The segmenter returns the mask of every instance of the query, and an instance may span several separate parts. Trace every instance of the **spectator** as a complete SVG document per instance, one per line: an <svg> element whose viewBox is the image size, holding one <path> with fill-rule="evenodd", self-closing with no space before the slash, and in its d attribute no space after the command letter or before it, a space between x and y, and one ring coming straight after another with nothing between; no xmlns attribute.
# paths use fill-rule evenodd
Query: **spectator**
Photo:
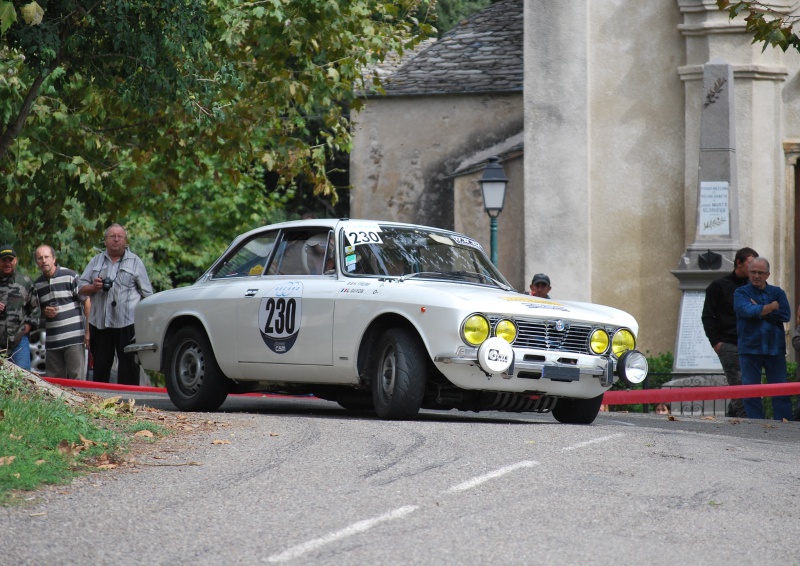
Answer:
<svg viewBox="0 0 800 566"><path fill-rule="evenodd" d="M656 403L654 410L655 414L663 415L667 415L672 414L668 405L664 403L658 403L657 405Z"/></svg>
<svg viewBox="0 0 800 566"><path fill-rule="evenodd" d="M737 317L738 347L741 370L742 383L746 385L761 384L761 373L764 368L768 383L783 383L787 382L786 359L786 343L784 323L791 320L791 311L785 292L779 287L766 284L770 273L769 261L761 257L752 259L749 268L750 283L736 289L734 296L734 306ZM791 398L787 396L776 396L772 398L773 417L778 420L792 420ZM746 398L743 402L748 418L765 419L762 400L758 398Z"/></svg>
<svg viewBox="0 0 800 566"><path fill-rule="evenodd" d="M47 376L75 379L86 379L86 359L85 348L89 346L89 334L88 323L91 301L88 297L79 294L78 276L75 271L58 266L53 248L47 244L36 248L35 259L42 274L33 284L42 310L41 326L46 330L46 352L45 363Z"/></svg>
<svg viewBox="0 0 800 566"><path fill-rule="evenodd" d="M39 303L35 293L33 283L30 278L16 271L18 260L16 250L11 245L0 246L0 350L4 351L9 357L11 362L26 370L31 371L31 360L28 334L33 330L37 328L40 315Z"/></svg>
<svg viewBox="0 0 800 566"><path fill-rule="evenodd" d="M550 299L549 292L551 289L550 279L545 273L539 273L534 275L530 285L530 293L532 296Z"/></svg>
<svg viewBox="0 0 800 566"><path fill-rule="evenodd" d="M90 312L90 349L94 362L93 381L109 382L115 351L118 361L118 383L132 385L139 384L139 368L135 354L124 354L124 347L134 341L134 310L140 300L152 294L152 288L144 265L140 258L128 249L126 231L120 224L112 224L105 232L106 251L94 256L79 279L81 294L92 297L92 308Z"/></svg>
<svg viewBox="0 0 800 566"><path fill-rule="evenodd" d="M734 291L748 282L750 262L759 255L753 248L746 247L738 250L734 258L734 270L729 274L712 282L706 289L704 305L701 318L705 333L722 366L728 385L741 385L742 381L738 350L737 321L734 309ZM746 413L741 399L731 399L726 409L726 417L745 417Z"/></svg>

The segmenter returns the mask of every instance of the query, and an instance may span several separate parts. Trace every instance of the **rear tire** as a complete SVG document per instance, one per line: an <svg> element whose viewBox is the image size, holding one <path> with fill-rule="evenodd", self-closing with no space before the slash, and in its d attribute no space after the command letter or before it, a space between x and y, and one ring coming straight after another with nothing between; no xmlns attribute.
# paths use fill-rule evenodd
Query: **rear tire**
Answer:
<svg viewBox="0 0 800 566"><path fill-rule="evenodd" d="M390 420L404 420L413 419L418 413L421 407L425 391L428 360L427 352L416 334L404 328L391 328L382 335L378 344L376 364L372 380L372 388L374 408L380 418Z"/></svg>
<svg viewBox="0 0 800 566"><path fill-rule="evenodd" d="M219 367L209 340L204 331L196 326L189 326L181 329L171 338L166 355L167 365L165 375L166 387L170 398L177 408L184 411L214 411L225 401L232 382L225 376Z"/></svg>
<svg viewBox="0 0 800 566"><path fill-rule="evenodd" d="M602 394L594 398L586 399L577 399L563 398L559 399L552 411L553 415L557 421L567 424L591 424L598 415L603 398Z"/></svg>

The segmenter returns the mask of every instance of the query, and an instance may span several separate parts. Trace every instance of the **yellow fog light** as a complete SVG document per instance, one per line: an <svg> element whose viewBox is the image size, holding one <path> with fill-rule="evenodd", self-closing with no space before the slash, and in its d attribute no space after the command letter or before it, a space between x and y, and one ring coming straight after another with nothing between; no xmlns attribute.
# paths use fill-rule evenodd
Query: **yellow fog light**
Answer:
<svg viewBox="0 0 800 566"><path fill-rule="evenodd" d="M476 314L468 317L462 325L462 336L465 342L473 346L478 346L489 337L490 329L490 325L487 319L481 315Z"/></svg>
<svg viewBox="0 0 800 566"><path fill-rule="evenodd" d="M602 354L607 351L610 341L608 333L604 330L598 328L593 331L590 337L590 348L593 353L598 354Z"/></svg>
<svg viewBox="0 0 800 566"><path fill-rule="evenodd" d="M627 351L635 349L635 339L632 332L629 330L624 328L619 330L613 335L612 342L612 350L615 356L620 357Z"/></svg>
<svg viewBox="0 0 800 566"><path fill-rule="evenodd" d="M495 335L503 339L510 344L515 340L517 333L516 327L512 320L504 319L498 322L495 328Z"/></svg>

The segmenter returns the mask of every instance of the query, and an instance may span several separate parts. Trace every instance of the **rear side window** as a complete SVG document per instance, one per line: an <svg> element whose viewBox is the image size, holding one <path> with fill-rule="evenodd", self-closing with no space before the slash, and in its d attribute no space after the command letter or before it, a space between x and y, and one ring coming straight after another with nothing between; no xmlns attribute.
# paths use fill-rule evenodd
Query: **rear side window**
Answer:
<svg viewBox="0 0 800 566"><path fill-rule="evenodd" d="M308 228L304 229L284 230L276 247L276 251L267 271L267 275L319 275L335 273L335 264L334 245L332 231L327 228Z"/></svg>
<svg viewBox="0 0 800 566"><path fill-rule="evenodd" d="M255 236L241 245L228 256L212 274L212 278L256 277L264 274L265 268L274 248L278 232L274 231Z"/></svg>

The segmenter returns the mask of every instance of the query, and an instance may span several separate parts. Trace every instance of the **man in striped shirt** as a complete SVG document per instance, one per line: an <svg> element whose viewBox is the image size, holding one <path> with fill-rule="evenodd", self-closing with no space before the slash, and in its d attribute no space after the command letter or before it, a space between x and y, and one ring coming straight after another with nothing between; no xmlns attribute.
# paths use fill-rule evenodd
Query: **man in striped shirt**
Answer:
<svg viewBox="0 0 800 566"><path fill-rule="evenodd" d="M47 245L41 245L35 250L35 260L42 274L33 284L42 310L42 315L40 327L46 329L45 355L46 375L74 379L85 379L86 372L85 363L86 356L85 349L89 343L88 319L91 302L89 298L79 294L78 276L75 271L58 266L53 248Z"/></svg>

